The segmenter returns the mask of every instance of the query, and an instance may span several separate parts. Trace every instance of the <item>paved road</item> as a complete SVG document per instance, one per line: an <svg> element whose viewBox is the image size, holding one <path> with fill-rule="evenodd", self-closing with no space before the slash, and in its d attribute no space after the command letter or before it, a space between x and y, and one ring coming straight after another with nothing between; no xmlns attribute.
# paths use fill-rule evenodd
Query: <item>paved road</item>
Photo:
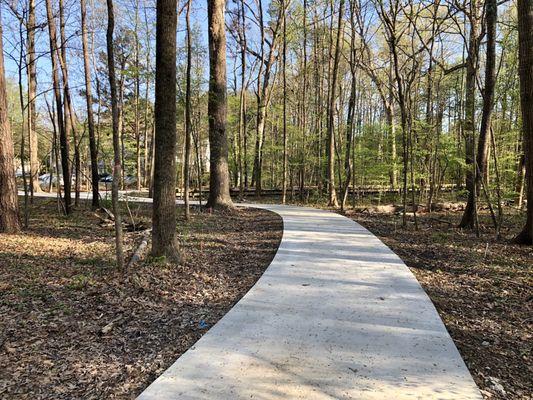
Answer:
<svg viewBox="0 0 533 400"><path fill-rule="evenodd" d="M480 400L481 396L455 346L430 300L404 263L369 231L347 218L327 211L289 206L270 205L262 206L281 215L284 222L283 240L273 262L256 284L220 321L139 396L137 400L204 399L224 400L247 399L351 399L366 400L433 399Z"/></svg>

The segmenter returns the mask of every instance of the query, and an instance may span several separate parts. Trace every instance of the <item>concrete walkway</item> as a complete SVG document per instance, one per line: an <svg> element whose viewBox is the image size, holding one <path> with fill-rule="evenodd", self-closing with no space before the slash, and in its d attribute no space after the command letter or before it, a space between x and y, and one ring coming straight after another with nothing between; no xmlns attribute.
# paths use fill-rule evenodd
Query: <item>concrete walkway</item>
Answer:
<svg viewBox="0 0 533 400"><path fill-rule="evenodd" d="M282 242L272 263L253 288L212 328L139 396L138 400L195 399L233 400L238 399L361 399L481 400L481 396L455 346L430 300L404 263L369 231L347 218L327 211L289 206L270 205L262 207L280 214L285 222Z"/></svg>

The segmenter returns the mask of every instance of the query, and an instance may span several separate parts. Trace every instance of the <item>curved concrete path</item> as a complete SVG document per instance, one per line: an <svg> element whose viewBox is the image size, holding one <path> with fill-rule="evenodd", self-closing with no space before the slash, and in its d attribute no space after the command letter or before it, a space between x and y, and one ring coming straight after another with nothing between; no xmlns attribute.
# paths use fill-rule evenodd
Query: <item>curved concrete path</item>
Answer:
<svg viewBox="0 0 533 400"><path fill-rule="evenodd" d="M323 210L277 205L254 206L271 210L281 215L284 222L283 239L274 260L253 288L212 328L139 396L138 400L203 399L304 399L308 400L329 399L435 399L480 400L481 396L455 346L430 300L412 274L400 259L370 232L346 217Z"/></svg>

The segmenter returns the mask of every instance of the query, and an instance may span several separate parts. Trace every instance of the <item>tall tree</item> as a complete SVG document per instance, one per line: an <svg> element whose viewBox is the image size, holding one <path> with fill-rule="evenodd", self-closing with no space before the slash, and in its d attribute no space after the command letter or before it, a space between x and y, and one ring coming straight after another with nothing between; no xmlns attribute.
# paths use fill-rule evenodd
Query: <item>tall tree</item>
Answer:
<svg viewBox="0 0 533 400"><path fill-rule="evenodd" d="M67 57L67 41L65 28L66 22L64 6L63 0L59 0L58 3L59 10L60 34L60 44L57 53L62 73L64 95L63 100L65 124L65 128L67 139L72 132L72 136L74 148L74 172L75 194L75 206L79 204L80 195L81 173L81 162L79 150L79 144L76 124L74 107L72 103L69 80L69 73Z"/></svg>
<svg viewBox="0 0 533 400"><path fill-rule="evenodd" d="M7 107L8 106L3 52L3 34L2 23L0 19L0 232L7 233L13 233L19 231L20 225L18 218L18 197L15 174L14 161L14 152L13 141Z"/></svg>
<svg viewBox="0 0 533 400"><path fill-rule="evenodd" d="M184 169L184 191L185 213L186 220L190 218L189 196L190 180L190 157L192 132L191 111L191 79L192 57L192 43L190 18L191 0L187 0L186 19L186 32L187 36L186 41L187 52L186 71L186 86L185 109L185 146Z"/></svg>
<svg viewBox="0 0 533 400"><path fill-rule="evenodd" d="M58 74L59 64L58 66L59 53L57 43L57 33L54 14L52 6L51 0L46 0L46 9L49 34L50 54L52 65L52 78L54 95L56 104L57 122L59 134L62 173L63 177L64 195L64 209L67 216L70 212L71 206L71 179L69 155L69 143L63 110L63 100L61 94L61 85Z"/></svg>
<svg viewBox="0 0 533 400"><path fill-rule="evenodd" d="M487 186L488 163L488 157L491 131L490 130L492 113L494 102L494 95L496 80L496 36L497 14L497 0L486 0L485 5L485 22L487 38L486 45L485 86L483 92L483 102L481 124L477 148L477 152L475 156L475 190L469 193L468 201L462 221L461 226L466 227L474 227L476 215L476 200L474 195L478 195L482 185ZM480 36L476 41L480 43ZM468 107L476 107L473 105L468 105ZM475 8L471 13L476 13ZM475 118L475 115L468 117ZM473 14L474 19L477 14ZM477 42L475 46L480 46ZM468 138L469 142L473 139Z"/></svg>
<svg viewBox="0 0 533 400"><path fill-rule="evenodd" d="M226 128L227 114L226 50L225 15L225 0L208 0L208 29L210 70L208 104L210 159L210 189L207 207L213 208L224 207L234 207L229 193L230 185L228 163L228 149Z"/></svg>
<svg viewBox="0 0 533 400"><path fill-rule="evenodd" d="M519 44L519 64L520 94L522 118L522 130L523 136L526 171L527 191L527 216L525 225L520 233L515 239L516 243L533 245L533 2L530 0L518 0L518 22Z"/></svg>
<svg viewBox="0 0 533 400"><path fill-rule="evenodd" d="M114 35L114 15L113 0L107 0L107 5L108 21L106 38L107 50L107 55L108 73L110 88L112 116L113 145L114 159L112 190L112 199L113 211L115 219L115 245L117 266L120 270L124 270L123 240L123 236L120 211L119 206L119 188L122 170L120 153L118 104L117 93L115 69L114 46L113 33Z"/></svg>
<svg viewBox="0 0 533 400"><path fill-rule="evenodd" d="M30 176L30 186L32 193L41 191L39 180L39 168L38 145L38 140L36 128L37 115L36 111L37 81L36 62L35 39L35 32L37 28L35 13L35 0L28 0L28 20L26 25L27 31L27 68L28 82L27 119L29 139Z"/></svg>
<svg viewBox="0 0 533 400"><path fill-rule="evenodd" d="M282 184L282 203L285 204L286 200L288 165L288 148L287 125L287 75L286 71L287 55L287 48L286 25L287 24L286 17L286 13L285 0L282 0L282 4L284 9L283 16L283 35L282 58L282 67L283 89L282 101L283 107L283 161Z"/></svg>
<svg viewBox="0 0 533 400"><path fill-rule="evenodd" d="M465 152L466 170L466 186L468 193L468 201L462 218L459 227L472 229L476 226L477 216L477 189L476 181L477 169L475 153L475 112L476 80L479 67L479 55L481 22L480 15L480 5L478 0L471 0L469 8L468 17L470 24L468 50L466 64L465 95L463 128L466 140Z"/></svg>
<svg viewBox="0 0 533 400"><path fill-rule="evenodd" d="M153 208L152 255L157 256L165 256L175 260L178 256L178 248L175 236L176 232L176 212L175 197L176 175L176 70L176 58L177 0L157 0L156 40L156 66L155 89L155 136Z"/></svg>
<svg viewBox="0 0 533 400"><path fill-rule="evenodd" d="M328 206L338 207L335 183L335 105L337 100L336 96L338 73L341 48L341 41L343 26L343 22L344 0L340 0L339 5L336 39L335 50L332 71L331 84L329 97L327 131L327 141L328 139L327 152L328 161L327 170L328 192Z"/></svg>
<svg viewBox="0 0 533 400"><path fill-rule="evenodd" d="M89 59L88 41L86 15L86 4L85 0L80 0L81 18L82 41L84 65L85 87L85 93L87 112L87 119L89 139L89 145L91 165L92 202L92 208L96 210L99 206L99 178L98 169L97 148L95 132L94 119L92 104L92 92L91 73Z"/></svg>

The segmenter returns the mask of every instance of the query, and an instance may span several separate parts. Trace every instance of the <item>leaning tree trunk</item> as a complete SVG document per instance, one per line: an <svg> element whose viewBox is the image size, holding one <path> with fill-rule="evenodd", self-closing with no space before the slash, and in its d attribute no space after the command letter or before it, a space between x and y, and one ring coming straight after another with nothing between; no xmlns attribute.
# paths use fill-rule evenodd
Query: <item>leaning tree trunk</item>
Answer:
<svg viewBox="0 0 533 400"><path fill-rule="evenodd" d="M224 207L234 207L229 192L228 149L226 130L227 108L226 85L226 42L224 13L225 5L225 0L208 0L209 49L210 69L208 104L210 159L210 188L207 206L211 208Z"/></svg>
<svg viewBox="0 0 533 400"><path fill-rule="evenodd" d="M520 92L522 119L522 126L526 171L527 193L527 216L526 223L522 231L515 239L516 243L533 245L533 2L530 0L518 0L518 21L519 43L519 62Z"/></svg>
<svg viewBox="0 0 533 400"><path fill-rule="evenodd" d="M176 166L176 56L177 0L157 0L156 42L155 110L154 174L153 183L153 206L152 255L157 256L165 256L177 261L179 254L175 236L176 230L176 207L175 202Z"/></svg>
<svg viewBox="0 0 533 400"><path fill-rule="evenodd" d="M118 112L118 106L115 70L113 35L114 29L114 19L113 0L107 0L108 23L106 36L107 50L107 58L111 100L114 161L112 189L112 199L113 211L115 218L115 238L117 267L121 270L124 270L123 241L123 236L119 206L118 194L121 175L121 165L119 135Z"/></svg>
<svg viewBox="0 0 533 400"><path fill-rule="evenodd" d="M3 35L2 26L0 20L0 232L7 233L13 233L20 230L20 224L18 218L18 198L15 174L14 161L14 147L7 109L7 98L5 74L4 69L3 46Z"/></svg>
<svg viewBox="0 0 533 400"><path fill-rule="evenodd" d="M97 148L95 132L93 109L92 108L92 92L91 77L89 59L88 42L86 20L86 7L85 0L80 0L83 55L84 61L85 87L86 91L85 95L86 99L87 114L89 141L89 145L91 165L92 202L92 210L99 208L99 179L97 159Z"/></svg>

